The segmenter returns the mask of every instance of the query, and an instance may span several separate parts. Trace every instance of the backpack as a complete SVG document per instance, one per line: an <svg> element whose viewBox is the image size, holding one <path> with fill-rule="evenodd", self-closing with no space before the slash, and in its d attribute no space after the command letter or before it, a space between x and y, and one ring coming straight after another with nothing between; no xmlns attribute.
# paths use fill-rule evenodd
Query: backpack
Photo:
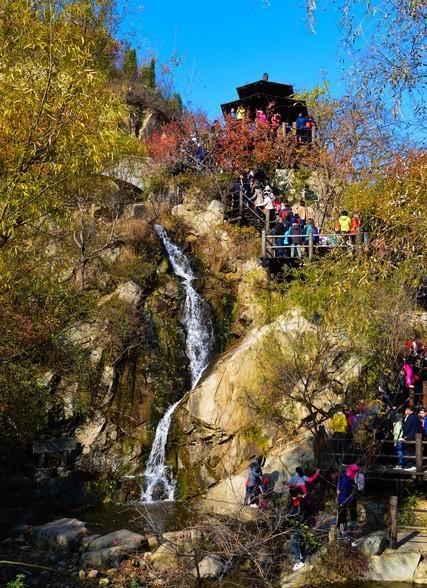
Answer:
<svg viewBox="0 0 427 588"><path fill-rule="evenodd" d="M365 488L365 478L364 474L360 471L359 470L356 474L355 479L355 483L357 487L358 492L363 492Z"/></svg>

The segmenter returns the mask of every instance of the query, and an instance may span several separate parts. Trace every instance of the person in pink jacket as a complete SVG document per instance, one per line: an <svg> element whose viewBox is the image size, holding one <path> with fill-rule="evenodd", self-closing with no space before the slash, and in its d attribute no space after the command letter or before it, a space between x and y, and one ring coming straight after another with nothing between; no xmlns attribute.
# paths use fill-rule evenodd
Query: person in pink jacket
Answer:
<svg viewBox="0 0 427 588"><path fill-rule="evenodd" d="M414 371L413 366L405 361L403 366L403 370L405 378L405 383L408 388L413 389L415 380Z"/></svg>

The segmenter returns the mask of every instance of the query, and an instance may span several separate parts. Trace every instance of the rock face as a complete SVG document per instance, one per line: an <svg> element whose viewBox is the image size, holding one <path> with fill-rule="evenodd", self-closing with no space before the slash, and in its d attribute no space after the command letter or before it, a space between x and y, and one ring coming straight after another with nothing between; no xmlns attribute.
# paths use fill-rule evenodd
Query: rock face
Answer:
<svg viewBox="0 0 427 588"><path fill-rule="evenodd" d="M77 549L83 537L88 532L84 522L75 519L63 518L48 523L36 529L33 535L33 540L36 546L42 549L54 549L66 551L73 551Z"/></svg>
<svg viewBox="0 0 427 588"><path fill-rule="evenodd" d="M224 208L222 203L216 200L211 201L203 209L196 197L185 198L183 203L172 208L172 215L179 217L183 220L190 226L195 235L200 236L206 235L212 232L216 228L224 222Z"/></svg>
<svg viewBox="0 0 427 588"><path fill-rule="evenodd" d="M224 353L218 360L212 370L197 388L192 391L177 410L170 443L170 460L175 466L181 479L181 496L191 496L208 490L206 498L216 501L241 503L248 461L256 455L267 454L268 458L263 471L269 472L279 492L285 475L297 465L306 465L312 459L312 450L307 434L294 432L306 414L301 405L295 405L292 410L294 430L280 430L267 415L263 420L256 403L267 404L264 389L269 367L262 362L262 350L268 349L269 345L280 346L285 354L297 333L314 330L313 326L296 310L266 326L252 330L241 342ZM353 380L359 373L359 365L352 360L336 369L335 377L345 383ZM325 404L336 403L335 390L324 390Z"/></svg>

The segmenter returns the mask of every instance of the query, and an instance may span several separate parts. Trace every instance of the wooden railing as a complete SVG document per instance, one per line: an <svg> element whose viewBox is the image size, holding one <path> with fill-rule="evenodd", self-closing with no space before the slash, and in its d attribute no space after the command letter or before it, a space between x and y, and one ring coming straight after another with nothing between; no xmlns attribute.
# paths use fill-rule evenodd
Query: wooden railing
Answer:
<svg viewBox="0 0 427 588"><path fill-rule="evenodd" d="M390 496L389 505L389 541L391 549L397 549L398 545L398 529L400 528L413 531L427 531L427 526L415 526L409 525L399 522L398 517L398 513L422 513L427 515L427 509L418 509L398 508L398 496Z"/></svg>
<svg viewBox="0 0 427 588"><path fill-rule="evenodd" d="M261 249L263 258L292 257L301 256L305 253L308 254L308 258L311 259L315 252L331 250L338 248L354 249L358 250L361 245L367 242L367 234L359 232L355 235L335 233L314 235L311 233L308 235L280 235L270 234L264 229L262 232L262 244ZM278 244L278 240L287 240L289 244ZM282 255L287 252L291 255Z"/></svg>
<svg viewBox="0 0 427 588"><path fill-rule="evenodd" d="M364 454L363 448L356 447L352 438L331 438L327 439L325 450L325 455L343 460L344 456L348 460L362 462L369 459ZM417 476L420 475L424 476L427 465L427 440L423 440L422 433L416 433L414 441L403 441L404 445L414 447L416 453L412 454L405 454L403 459L414 461L416 469L413 473ZM370 464L367 470L383 465L385 461L397 460L397 453L382 453L384 446L397 445L394 440L381 439L376 441L376 444L370 453L374 456L369 458ZM426 449L426 454L424 457L424 449ZM395 470L397 475L400 470ZM390 465L391 470L394 465ZM340 452L337 448L341 448Z"/></svg>
<svg viewBox="0 0 427 588"><path fill-rule="evenodd" d="M281 126L281 131L283 136L294 136L299 139L300 139L302 143L311 143L315 141L317 133L317 127L313 126L310 128L297 129L296 122L293 122L291 127L289 128L287 123L283 122Z"/></svg>

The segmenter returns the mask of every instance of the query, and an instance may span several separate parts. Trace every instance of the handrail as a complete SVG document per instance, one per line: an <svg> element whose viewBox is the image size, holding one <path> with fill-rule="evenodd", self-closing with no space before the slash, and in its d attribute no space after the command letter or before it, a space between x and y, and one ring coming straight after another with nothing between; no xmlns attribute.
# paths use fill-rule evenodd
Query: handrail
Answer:
<svg viewBox="0 0 427 588"><path fill-rule="evenodd" d="M290 249L296 247L300 249L308 249L308 256L311 260L315 249L324 249L345 248L358 250L360 246L365 239L366 232L359 232L355 234L345 233L323 233L316 235L311 234L307 235L303 234L295 235L284 235L268 234L265 229L262 234L262 250L265 251L265 257L276 257L276 250ZM287 240L288 244L275 245L277 239ZM333 238L337 242L331 243L326 240ZM355 237L354 243L347 240ZM299 240L295 243L288 243L295 240ZM348 241L343 242L344 238Z"/></svg>
<svg viewBox="0 0 427 588"><path fill-rule="evenodd" d="M423 437L421 433L416 433L415 440L405 441L405 445L415 446L415 455L404 455L408 459L415 459L416 470L416 474L424 474L424 464L427 460L427 456L423 455L424 446L427 446L427 440L423 440ZM327 456L328 455L340 457L344 453L346 455L357 456L361 454L362 450L358 452L355 452L353 447L353 451L343 451L339 453L331 451L331 452L326 451ZM379 448L383 444L391 443L395 444L395 440L377 440L376 443ZM374 458L389 458L393 456L381 453L376 453ZM337 443L352 440L348 437L346 438L336 439ZM333 446L335 439L329 437L329 441Z"/></svg>

